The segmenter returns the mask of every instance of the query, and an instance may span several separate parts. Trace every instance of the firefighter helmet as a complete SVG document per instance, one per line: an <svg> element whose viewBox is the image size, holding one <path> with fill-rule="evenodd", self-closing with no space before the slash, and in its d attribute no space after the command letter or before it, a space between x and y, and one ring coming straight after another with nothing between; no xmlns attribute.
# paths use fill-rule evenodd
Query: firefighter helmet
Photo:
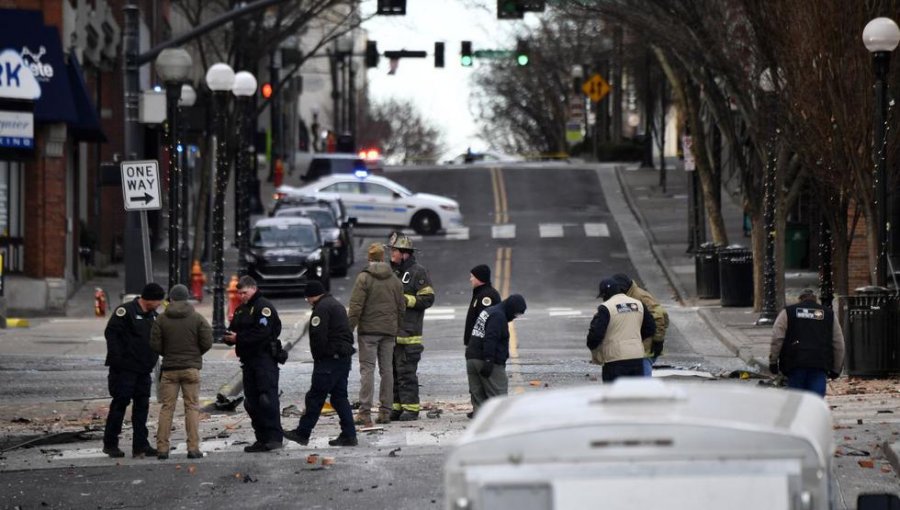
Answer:
<svg viewBox="0 0 900 510"><path fill-rule="evenodd" d="M392 249L404 250L411 252L416 250L413 246L412 240L407 236L398 232L392 232L387 243L387 248Z"/></svg>

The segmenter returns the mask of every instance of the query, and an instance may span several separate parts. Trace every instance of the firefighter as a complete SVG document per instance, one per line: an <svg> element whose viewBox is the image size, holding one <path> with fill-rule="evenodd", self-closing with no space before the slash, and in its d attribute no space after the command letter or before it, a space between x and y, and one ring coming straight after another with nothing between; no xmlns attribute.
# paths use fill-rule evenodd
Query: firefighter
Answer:
<svg viewBox="0 0 900 510"><path fill-rule="evenodd" d="M406 308L401 328L398 332L393 360L394 382L394 397L390 419L397 421L407 421L418 420L420 408L417 368L423 351L423 322L425 310L434 304L435 294L427 270L415 260L413 243L407 236L394 231L390 236L387 246L390 250L391 264L393 270L402 283L406 302Z"/></svg>
<svg viewBox="0 0 900 510"><path fill-rule="evenodd" d="M644 376L644 354L643 341L653 336L655 332L655 324L652 316L639 300L626 296L615 279L607 278L600 282L598 297L602 297L604 301L592 319L587 337L587 347L591 350L593 362L603 365L602 378L603 382L611 382L621 376Z"/></svg>

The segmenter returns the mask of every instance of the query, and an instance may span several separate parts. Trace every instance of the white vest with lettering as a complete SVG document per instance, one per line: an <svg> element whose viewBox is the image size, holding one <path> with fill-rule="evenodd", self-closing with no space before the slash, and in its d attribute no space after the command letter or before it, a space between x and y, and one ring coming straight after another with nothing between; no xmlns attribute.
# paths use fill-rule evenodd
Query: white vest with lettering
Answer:
<svg viewBox="0 0 900 510"><path fill-rule="evenodd" d="M610 319L605 336L600 346L592 351L593 361L599 364L616 361L631 359L639 359L644 357L644 350L641 335L641 327L643 322L644 310L643 304L639 300L631 298L623 294L618 294L603 302L601 306L606 307L609 312Z"/></svg>

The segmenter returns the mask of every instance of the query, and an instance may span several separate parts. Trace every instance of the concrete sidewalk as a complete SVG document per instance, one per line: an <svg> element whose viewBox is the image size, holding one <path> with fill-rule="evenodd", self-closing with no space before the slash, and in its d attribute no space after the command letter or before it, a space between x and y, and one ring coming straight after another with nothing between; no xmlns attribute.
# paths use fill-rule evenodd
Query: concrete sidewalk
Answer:
<svg viewBox="0 0 900 510"><path fill-rule="evenodd" d="M749 307L723 307L718 300L697 298L694 256L688 252L688 174L677 167L669 170L667 189L664 194L658 184L659 172L653 169L639 169L632 167L617 167L616 174L623 194L649 242L653 256L659 264L673 292L672 300L686 306L696 308L699 315L724 345L736 355L763 374L767 374L771 334L771 326L756 326L759 313ZM900 470L900 442L897 438L896 426L899 420L893 417L900 405L900 381L896 378L885 380L863 380L844 376L829 384L827 401L832 409L836 429L847 429L843 434L835 433L839 448L837 456L856 455L861 451L871 455L875 461L889 461L895 476ZM723 192L722 207L730 243L749 246L751 240L743 235L743 211L736 201ZM793 302L799 290L805 287L818 288L818 274L814 271L792 271L785 274L786 302ZM846 469L855 463L835 461L837 465ZM871 469L869 463L859 460L860 469ZM882 473L889 466L882 464Z"/></svg>

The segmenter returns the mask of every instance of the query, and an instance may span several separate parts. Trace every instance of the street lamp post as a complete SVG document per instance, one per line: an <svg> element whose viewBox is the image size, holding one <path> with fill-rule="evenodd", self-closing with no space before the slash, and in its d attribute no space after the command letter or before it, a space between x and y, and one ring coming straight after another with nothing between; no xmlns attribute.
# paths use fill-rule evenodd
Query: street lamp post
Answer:
<svg viewBox="0 0 900 510"><path fill-rule="evenodd" d="M258 83L254 75L246 71L240 71L235 76L232 92L236 97L237 102L235 111L239 145L237 153L237 161L235 177L236 223L236 238L238 249L238 272L243 276L247 271L247 255L249 240L250 218L249 195L250 180L249 175L250 170L248 159L247 126L251 121L252 96L256 93Z"/></svg>
<svg viewBox="0 0 900 510"><path fill-rule="evenodd" d="M181 94L182 84L188 79L192 66L192 59L189 53L181 48L167 48L160 52L155 61L155 65L157 73L166 86L169 166L168 177L168 222L169 226L168 267L168 283L170 288L181 281L178 260L179 231L181 214L180 191L183 181L177 153L178 139L178 104Z"/></svg>
<svg viewBox="0 0 900 510"><path fill-rule="evenodd" d="M900 42L900 29L894 21L884 16L872 20L865 26L862 37L865 46L872 53L876 81L874 86L875 92L875 103L873 157L875 168L874 182L877 214L877 259L874 282L877 286L884 287L887 281L887 263L888 227L887 204L886 151L887 93L887 77L891 54Z"/></svg>
<svg viewBox="0 0 900 510"><path fill-rule="evenodd" d="M181 273L180 283L189 285L190 281L189 248L189 225L190 197L189 188L192 181L192 176L185 164L186 158L186 148L182 136L181 150L179 157L181 174L181 200L179 206L181 213L180 221L181 225L180 268ZM184 107L190 108L195 104L197 96L193 87L185 82L181 89L181 96L178 101L179 115Z"/></svg>
<svg viewBox="0 0 900 510"><path fill-rule="evenodd" d="M213 261L214 269L213 282L214 286L213 303L213 334L215 342L221 342L225 329L224 306L224 202L229 170L227 152L227 120L228 94L232 89L235 78L235 74L231 67L224 63L218 63L211 66L206 74L206 82L213 95L215 117L216 159L215 190L213 212Z"/></svg>
<svg viewBox="0 0 900 510"><path fill-rule="evenodd" d="M756 322L757 325L772 325L777 317L777 293L775 247L777 234L775 226L776 200L776 190L777 183L775 153L775 135L777 131L777 124L775 114L775 85L772 71L767 68L760 74L759 85L763 92L761 104L766 115L765 120L769 127L769 133L765 142L764 195L764 209L763 228L765 236L765 243L763 273L763 300L761 313Z"/></svg>

